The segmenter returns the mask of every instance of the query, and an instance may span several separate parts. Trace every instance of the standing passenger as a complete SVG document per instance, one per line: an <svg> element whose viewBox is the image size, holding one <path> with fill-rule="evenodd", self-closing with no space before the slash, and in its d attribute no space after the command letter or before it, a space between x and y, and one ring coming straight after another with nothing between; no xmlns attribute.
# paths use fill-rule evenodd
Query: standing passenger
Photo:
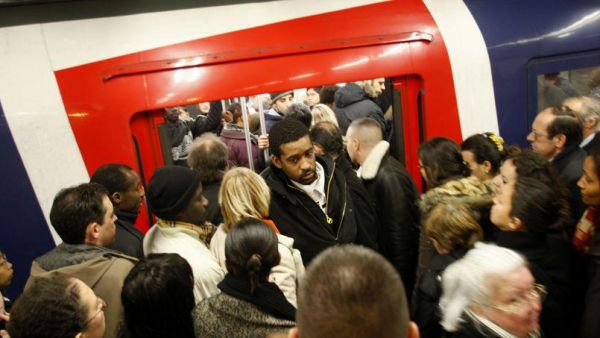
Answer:
<svg viewBox="0 0 600 338"><path fill-rule="evenodd" d="M426 271L421 277L413 296L412 311L414 319L420 329L422 338L442 338L442 329L440 325L439 302L442 292L442 274L448 266L465 255L467 251L483 238L483 232L470 211L464 205L457 203L441 203L434 208L424 222L424 231L431 240L438 254L433 257Z"/></svg>
<svg viewBox="0 0 600 338"><path fill-rule="evenodd" d="M427 185L428 191L422 196L419 206L423 217L426 218L431 210L438 204L451 202L462 203L468 207L475 217L476 221L480 224L485 234L489 236L494 233L489 218L489 213L492 203L493 193L492 188L470 174L468 164L464 162L458 145L452 140L440 137L436 137L422 144L418 149L420 171ZM422 231L420 239L418 276L424 272L434 254L434 247Z"/></svg>
<svg viewBox="0 0 600 338"><path fill-rule="evenodd" d="M106 320L106 329L105 338L117 337L118 329L123 317L123 309L120 296L123 282L126 276L138 260L106 248L115 241L115 217L112 204L104 187L95 183L89 183L61 190L55 197L50 214L51 224L64 242L45 254L35 259L32 264L31 275L27 284L34 283L38 279L57 273L79 279L86 284L109 305L104 312Z"/></svg>
<svg viewBox="0 0 600 338"><path fill-rule="evenodd" d="M579 222L573 239L573 243L586 263L586 267L587 273L579 278L586 278L587 289L585 295L585 303L583 316L581 326L581 338L591 338L600 337L600 322L597 317L600 312L600 229L598 225L600 222L598 209L600 209L600 152L596 150L586 157L583 168L584 174L577 183L581 190L583 201L588 207L586 211Z"/></svg>
<svg viewBox="0 0 600 338"><path fill-rule="evenodd" d="M574 260L573 250L562 230L565 222L564 217L561 213L560 200L557 193L543 183L535 179L527 177L519 177L515 183L504 186L501 192L494 200L494 204L491 210L491 221L501 230L498 234L496 244L514 250L526 257L530 265L530 269L537 282L543 284L548 292L548 296L543 302L543 309L541 313L541 327L546 337L553 337L560 338L570 336L575 330L572 318L574 299L574 288L572 268Z"/></svg>
<svg viewBox="0 0 600 338"><path fill-rule="evenodd" d="M140 212L144 196L144 188L137 173L133 169L128 166L120 164L106 164L97 169L89 180L93 183L97 183L105 187L108 191L109 197L114 207L114 211L117 218L115 222L116 227L115 242L107 247L116 250L138 259L143 258L143 246L142 246L144 234L137 228L134 225Z"/></svg>
<svg viewBox="0 0 600 338"><path fill-rule="evenodd" d="M341 337L364 338L378 337L403 338L419 338L418 326L411 322L403 285L393 266L380 255L368 249L358 246L344 245L329 248L317 257L309 268L299 291L299 304L297 314L297 327L290 331L289 338L328 338Z"/></svg>
<svg viewBox="0 0 600 338"><path fill-rule="evenodd" d="M152 177L148 188L147 197L150 210L157 218L157 222L148 232L144 240L144 255L155 253L176 253L186 259L192 268L194 279L194 295L197 302L214 295L218 293L217 285L222 279L224 275L216 260L208 248L208 244L215 229L213 225L205 223L206 219L205 209L207 204L206 198L202 194L203 192L199 173L190 169L177 166L166 166L157 169Z"/></svg>
<svg viewBox="0 0 600 338"><path fill-rule="evenodd" d="M344 144L343 138L339 129L335 124L328 122L320 122L311 128L310 134L316 154L322 156L326 155L332 158L345 177L355 206L355 212L357 223L357 237L356 244L360 244L378 250L378 233L379 225L376 212L375 202L368 192L363 183L358 177L347 157Z"/></svg>
<svg viewBox="0 0 600 338"><path fill-rule="evenodd" d="M377 121L369 118L363 118L353 121L349 128L347 135L347 150L351 160L360 165L357 174L362 180L374 201L380 228L378 234L380 252L388 259L400 274L407 292L409 298L415 281L415 273L418 255L418 246L420 214L417 204L419 196L415 183L403 166L388 154L389 143L382 140L383 134L381 127Z"/></svg>
<svg viewBox="0 0 600 338"><path fill-rule="evenodd" d="M193 290L194 286L194 280L192 270L187 261L177 254L152 254L141 260L130 272L125 280L121 296L125 313L125 322L121 329L121 338L175 337L180 338L194 338L194 332L191 313L195 305Z"/></svg>
<svg viewBox="0 0 600 338"><path fill-rule="evenodd" d="M266 127L267 134L269 133L274 124L275 124L283 119L288 108L293 102L294 95L293 91L286 91L282 92L270 93L271 99L271 108L264 115Z"/></svg>
<svg viewBox="0 0 600 338"><path fill-rule="evenodd" d="M251 218L247 218L234 225L228 234L225 243L225 257L228 272L222 282L218 286L221 291L218 295L204 300L195 306L193 315L196 337L201 338L218 338L225 337L232 338L265 337L270 333L286 331L294 325L296 310L286 299L283 293L276 284L266 281L273 267L279 264L280 258L278 247L278 240L274 231L268 226L259 220Z"/></svg>
<svg viewBox="0 0 600 338"><path fill-rule="evenodd" d="M491 180L498 174L503 159L506 155L506 151L504 145L504 140L498 136L490 132L476 134L469 137L463 141L461 148L463 160L468 163L472 175L476 177L486 184L491 184Z"/></svg>
<svg viewBox="0 0 600 338"><path fill-rule="evenodd" d="M238 166L249 167L250 160L248 157L248 153L245 138L244 127L244 123L241 105L238 103L233 103L227 109L231 114L232 118L232 122L225 125L220 135L221 139L228 149L228 161L231 166ZM254 166L255 171L260 172L264 167L261 154L258 145L258 140L256 136L250 133L252 156L251 160Z"/></svg>
<svg viewBox="0 0 600 338"><path fill-rule="evenodd" d="M561 111L559 108L551 107L540 111L532 123L532 130L526 139L531 143L533 151L541 155L548 160L559 173L559 175L566 185L570 193L569 203L571 207L572 215L574 219L579 219L585 209L577 183L583 173L582 168L584 159L586 155L585 151L579 147L582 140L582 127L572 111ZM570 224L567 230L568 234L572 237L574 230L574 224Z"/></svg>
<svg viewBox="0 0 600 338"><path fill-rule="evenodd" d="M284 293L290 303L296 307L296 292L298 282L305 272L300 252L293 247L294 239L280 234L277 226L269 217L270 191L262 177L246 168L233 168L225 175L219 195L224 222L218 228L210 243L211 250L224 271L226 271L225 245L227 234L233 226L244 218L250 217L260 219L269 226L277 235L279 253L281 257L280 263L273 267L269 276L269 281L275 283Z"/></svg>
<svg viewBox="0 0 600 338"><path fill-rule="evenodd" d="M220 224L223 220L220 210L218 200L218 194L221 184L223 176L228 167L228 149L215 134L210 133L206 133L195 140L191 145L189 156L187 161L190 168L198 172L203 190L203 194L209 202L206 208L206 217L207 221L215 224Z"/></svg>
<svg viewBox="0 0 600 338"><path fill-rule="evenodd" d="M335 163L329 157L316 157L307 127L296 119L286 118L274 126L269 136L269 141L272 163L262 174L271 191L270 215L282 234L293 238L297 247L300 251L306 266L318 253L330 246L345 243L351 243L356 240L357 228L354 212L354 205L344 175L336 167Z"/></svg>
<svg viewBox="0 0 600 338"><path fill-rule="evenodd" d="M350 83L338 90L335 94L335 103L333 109L335 113L341 130L345 134L350 124L355 120L364 117L369 117L376 120L380 124L382 129L385 127L385 120L384 115L380 107L369 98L379 96L383 90L381 87L377 88L370 84L374 81L363 81L355 83ZM370 89L367 93L365 88Z"/></svg>

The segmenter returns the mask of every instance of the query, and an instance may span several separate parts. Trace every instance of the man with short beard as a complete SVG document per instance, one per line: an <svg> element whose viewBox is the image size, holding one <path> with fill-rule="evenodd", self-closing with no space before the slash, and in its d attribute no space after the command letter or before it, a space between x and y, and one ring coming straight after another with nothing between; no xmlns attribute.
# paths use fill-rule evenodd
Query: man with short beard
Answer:
<svg viewBox="0 0 600 338"><path fill-rule="evenodd" d="M296 247L301 251L304 264L308 265L315 256L328 247L335 245L355 242L357 234L357 228L354 212L354 207L344 175L336 167L332 159L328 157L316 157L307 127L295 118L287 118L274 125L269 135L269 144L272 163L262 174L271 191L270 216L282 234L294 238Z"/></svg>

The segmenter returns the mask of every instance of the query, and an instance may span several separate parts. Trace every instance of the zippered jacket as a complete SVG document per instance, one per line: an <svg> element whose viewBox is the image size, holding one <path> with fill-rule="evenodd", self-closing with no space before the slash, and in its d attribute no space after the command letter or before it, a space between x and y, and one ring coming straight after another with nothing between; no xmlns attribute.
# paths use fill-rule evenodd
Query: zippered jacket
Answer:
<svg viewBox="0 0 600 338"><path fill-rule="evenodd" d="M294 245L301 253L304 265L307 266L320 252L333 245L352 243L356 242L357 228L354 212L354 205L343 173L337 169L333 160L327 157L317 157L317 161L323 166L326 182L325 186L327 202L326 207L326 213L303 191L295 187L283 171L272 165L265 170L262 175L271 191L270 217L275 223L282 234L294 239Z"/></svg>

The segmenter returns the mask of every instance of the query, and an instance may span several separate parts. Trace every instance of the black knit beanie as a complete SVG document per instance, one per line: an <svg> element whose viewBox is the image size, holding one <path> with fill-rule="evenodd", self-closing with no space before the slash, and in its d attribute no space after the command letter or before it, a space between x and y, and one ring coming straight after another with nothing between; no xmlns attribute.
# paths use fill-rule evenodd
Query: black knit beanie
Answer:
<svg viewBox="0 0 600 338"><path fill-rule="evenodd" d="M146 195L150 211L158 217L165 220L174 220L178 213L185 209L201 184L199 175L195 170L180 166L169 165L156 169L150 181Z"/></svg>

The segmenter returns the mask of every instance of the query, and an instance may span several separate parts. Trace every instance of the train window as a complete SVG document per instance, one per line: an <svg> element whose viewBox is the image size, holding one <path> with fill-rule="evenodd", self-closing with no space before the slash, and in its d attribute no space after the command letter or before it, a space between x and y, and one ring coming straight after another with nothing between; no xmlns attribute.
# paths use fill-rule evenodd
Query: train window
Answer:
<svg viewBox="0 0 600 338"><path fill-rule="evenodd" d="M561 71L544 73L537 76L537 92L538 96L537 101L538 111L539 111L551 106L561 106L572 101L567 101L570 97L590 96L600 100L600 67L588 67L584 68L572 69Z"/></svg>
<svg viewBox="0 0 600 338"><path fill-rule="evenodd" d="M146 122L151 121L155 132L152 143L152 152L157 159L154 163L186 165L189 148L194 139L204 132L214 132L229 148L229 165L249 167L258 172L264 169L269 161L267 137L262 135L267 135L271 127L285 116L295 116L309 127L321 121L329 121L337 125L344 132L352 120L363 115L378 118L384 128L387 140L392 142L391 154L398 158L403 152L402 146L392 140L401 139L403 132L394 133L394 116L399 118L400 106L400 94L392 88L391 79L380 78L369 80L286 90L280 92L241 97L226 98L215 102L205 102L172 107L142 114ZM211 114L211 109L218 109L220 113L218 122L214 123L215 112ZM359 101L364 103L368 110L354 109ZM334 96L339 89L344 95Z"/></svg>

